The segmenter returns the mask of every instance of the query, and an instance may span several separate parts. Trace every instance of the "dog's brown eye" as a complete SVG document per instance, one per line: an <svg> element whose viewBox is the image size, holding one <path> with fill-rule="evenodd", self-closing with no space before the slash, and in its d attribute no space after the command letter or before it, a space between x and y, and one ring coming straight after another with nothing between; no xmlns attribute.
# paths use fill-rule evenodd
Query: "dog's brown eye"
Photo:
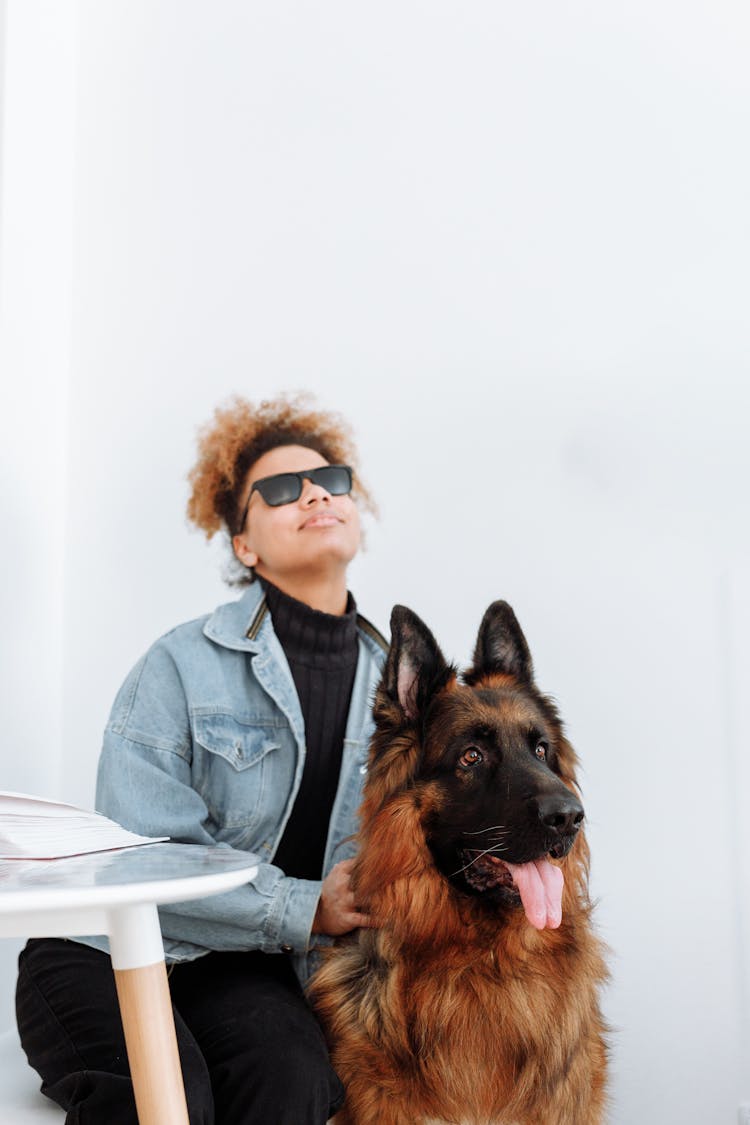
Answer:
<svg viewBox="0 0 750 1125"><path fill-rule="evenodd" d="M535 753L538 759L545 761L547 756L547 747L545 743L539 743L536 747Z"/></svg>
<svg viewBox="0 0 750 1125"><path fill-rule="evenodd" d="M469 747L462 755L460 759L460 764L466 767L469 767L477 764L483 761L483 754L475 747Z"/></svg>

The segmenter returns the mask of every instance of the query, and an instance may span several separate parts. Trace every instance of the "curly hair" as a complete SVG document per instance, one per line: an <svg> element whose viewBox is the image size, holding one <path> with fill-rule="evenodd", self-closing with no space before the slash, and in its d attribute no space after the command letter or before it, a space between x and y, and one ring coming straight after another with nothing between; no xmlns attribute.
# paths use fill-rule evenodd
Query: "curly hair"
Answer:
<svg viewBox="0 0 750 1125"><path fill-rule="evenodd" d="M330 463L349 464L354 470L353 495L364 510L377 514L373 498L359 476L356 452L351 427L339 414L318 409L312 394L302 392L294 395L284 394L256 405L236 394L227 405L216 409L212 420L198 432L198 459L188 475L191 491L187 507L188 519L210 539L219 531L224 531L229 539L241 532L242 495L249 470L262 455L278 446L299 445L315 450ZM233 572L227 577L231 585L253 582L253 572L234 559Z"/></svg>

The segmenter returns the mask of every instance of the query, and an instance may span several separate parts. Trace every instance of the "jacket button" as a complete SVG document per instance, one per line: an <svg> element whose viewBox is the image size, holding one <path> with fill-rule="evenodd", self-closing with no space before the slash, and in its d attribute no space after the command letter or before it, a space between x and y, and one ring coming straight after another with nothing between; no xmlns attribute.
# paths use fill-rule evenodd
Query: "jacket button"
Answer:
<svg viewBox="0 0 750 1125"><path fill-rule="evenodd" d="M280 948L281 952L287 954L291 954L293 951L292 946L288 944L282 944Z"/></svg>

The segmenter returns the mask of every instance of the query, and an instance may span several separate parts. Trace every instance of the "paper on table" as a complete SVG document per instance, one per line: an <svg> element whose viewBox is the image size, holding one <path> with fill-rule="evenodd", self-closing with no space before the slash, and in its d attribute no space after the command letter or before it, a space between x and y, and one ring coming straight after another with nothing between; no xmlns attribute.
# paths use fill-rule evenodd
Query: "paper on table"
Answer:
<svg viewBox="0 0 750 1125"><path fill-rule="evenodd" d="M52 859L129 847L164 841L170 837L151 838L133 833L100 814L49 799L25 794L0 791L0 859Z"/></svg>

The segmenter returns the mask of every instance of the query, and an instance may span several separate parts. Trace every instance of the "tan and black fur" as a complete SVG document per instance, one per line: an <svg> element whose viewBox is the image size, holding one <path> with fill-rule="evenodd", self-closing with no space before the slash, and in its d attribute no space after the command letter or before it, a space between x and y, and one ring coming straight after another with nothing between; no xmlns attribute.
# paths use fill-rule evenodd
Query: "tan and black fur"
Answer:
<svg viewBox="0 0 750 1125"><path fill-rule="evenodd" d="M446 663L431 633L413 612L397 606L392 615L392 647L375 703L376 726L361 816L360 849L354 875L358 906L372 915L374 924L336 946L311 984L311 996L330 1043L333 1063L348 1092L335 1125L425 1125L443 1121L464 1125L599 1125L604 1119L606 1072L605 1030L597 995L606 974L601 945L592 931L587 887L588 856L575 777L576 759L553 703L536 688L528 647L511 607L498 601L487 610L479 633L473 666L461 677ZM518 865L546 857L563 871L562 921L558 928L535 929L530 923L507 873L492 855Z"/></svg>

